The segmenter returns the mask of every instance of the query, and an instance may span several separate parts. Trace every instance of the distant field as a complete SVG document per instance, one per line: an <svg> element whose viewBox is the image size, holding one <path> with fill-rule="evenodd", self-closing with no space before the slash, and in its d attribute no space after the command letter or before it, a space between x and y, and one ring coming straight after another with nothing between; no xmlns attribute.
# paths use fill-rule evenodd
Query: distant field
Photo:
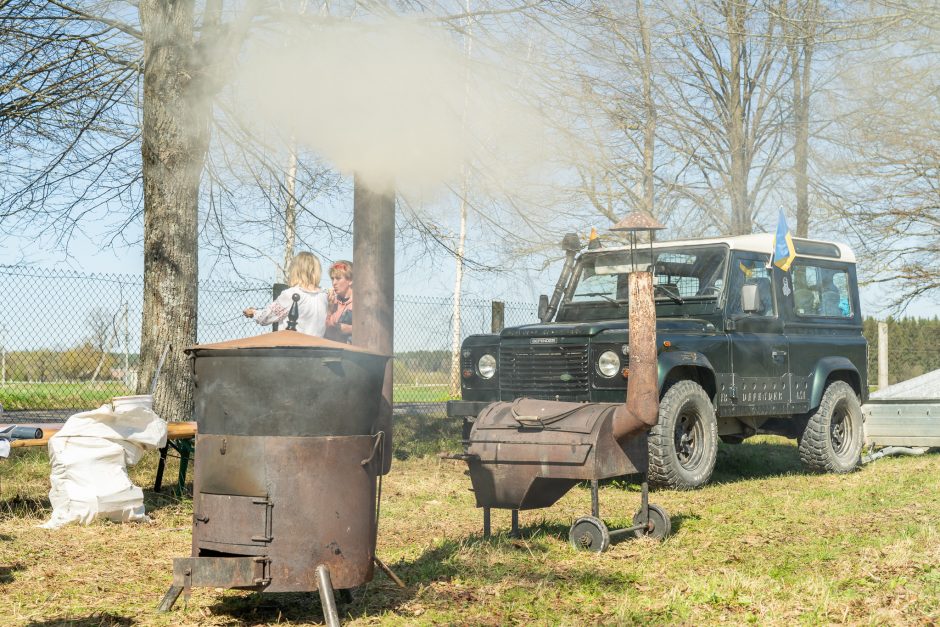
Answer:
<svg viewBox="0 0 940 627"><path fill-rule="evenodd" d="M414 385L394 385L393 398L395 402L420 402L429 403L444 402L451 399L449 388L448 384L418 384Z"/></svg>
<svg viewBox="0 0 940 627"><path fill-rule="evenodd" d="M27 410L46 410L94 408L107 401L114 396L133 394L122 382L108 381L92 383L65 383L53 382L41 383L9 382L0 386L0 403L6 411ZM443 384L394 385L394 401L404 403L431 403L444 402L450 398L448 385Z"/></svg>
<svg viewBox="0 0 940 627"><path fill-rule="evenodd" d="M97 407L114 396L133 394L121 381L85 382L52 382L34 383L9 381L0 387L0 403L6 411L25 410L47 410Z"/></svg>

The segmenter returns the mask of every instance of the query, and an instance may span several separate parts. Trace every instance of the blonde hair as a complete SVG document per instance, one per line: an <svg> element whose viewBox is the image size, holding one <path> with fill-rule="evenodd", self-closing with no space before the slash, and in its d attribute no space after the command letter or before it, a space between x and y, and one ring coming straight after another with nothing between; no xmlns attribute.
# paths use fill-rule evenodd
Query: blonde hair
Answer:
<svg viewBox="0 0 940 627"><path fill-rule="evenodd" d="M315 288L319 288L321 277L321 264L317 257L311 253L307 252L299 253L291 260L288 271L288 278L290 286L298 286L309 289Z"/></svg>
<svg viewBox="0 0 940 627"><path fill-rule="evenodd" d="M338 260L332 264L329 270L329 275L331 279L341 277L351 281L353 278L353 267L352 262L344 260Z"/></svg>

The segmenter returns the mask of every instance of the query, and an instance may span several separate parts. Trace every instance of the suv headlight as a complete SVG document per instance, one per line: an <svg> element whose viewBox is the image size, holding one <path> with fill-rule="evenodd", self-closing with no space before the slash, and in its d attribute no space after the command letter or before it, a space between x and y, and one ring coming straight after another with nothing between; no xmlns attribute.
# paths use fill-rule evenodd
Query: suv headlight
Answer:
<svg viewBox="0 0 940 627"><path fill-rule="evenodd" d="M620 372L621 366L620 357L613 351L604 351L599 357L596 366L597 372L602 376L608 378L612 378Z"/></svg>
<svg viewBox="0 0 940 627"><path fill-rule="evenodd" d="M496 359L493 355L486 353L480 357L477 363L477 371L481 378L486 379L491 379L494 375L496 371Z"/></svg>

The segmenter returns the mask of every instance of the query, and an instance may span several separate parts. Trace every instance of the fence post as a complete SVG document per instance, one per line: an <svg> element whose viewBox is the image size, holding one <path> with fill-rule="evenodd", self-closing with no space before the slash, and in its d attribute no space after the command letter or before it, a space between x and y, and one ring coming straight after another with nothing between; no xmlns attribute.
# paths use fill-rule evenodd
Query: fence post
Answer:
<svg viewBox="0 0 940 627"><path fill-rule="evenodd" d="M504 302L500 301L492 301L491 306L491 333L500 333L504 327Z"/></svg>
<svg viewBox="0 0 940 627"><path fill-rule="evenodd" d="M881 390L887 387L889 383L888 348L888 329L887 322L879 321L878 324L878 389Z"/></svg>

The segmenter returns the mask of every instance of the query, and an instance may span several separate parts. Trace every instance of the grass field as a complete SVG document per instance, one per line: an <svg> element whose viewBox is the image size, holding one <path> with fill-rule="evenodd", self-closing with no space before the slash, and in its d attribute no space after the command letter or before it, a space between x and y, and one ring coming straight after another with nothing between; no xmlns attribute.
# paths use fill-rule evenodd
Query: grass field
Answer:
<svg viewBox="0 0 940 627"><path fill-rule="evenodd" d="M58 382L40 383L14 382L0 386L0 404L6 411L30 410L89 409L96 408L114 396L119 396L135 393L118 381L110 381L91 383L62 383ZM444 402L451 398L448 384L418 384L414 385L394 385L394 402L409 403L415 402L428 403Z"/></svg>
<svg viewBox="0 0 940 627"><path fill-rule="evenodd" d="M803 474L792 442L766 436L737 446L721 446L715 482L698 492L653 492L652 499L670 512L675 534L662 544L646 539L620 542L603 554L575 553L565 541L571 520L590 511L590 491L577 486L553 508L521 513L522 539L508 539L509 512L494 512L494 538L481 539L481 512L474 508L464 464L430 455L432 448L456 448L454 426L405 418L398 429L398 459L384 482L378 553L408 585L401 590L380 573L340 610L350 625L645 624L935 624L940 615L940 455L884 459L847 476ZM171 581L171 558L190 555L191 501L145 491L152 523L133 525L103 523L50 531L35 528L48 517L48 465L43 450L29 450L0 463L0 623L7 625L307 625L322 622L317 594L267 594L195 588L189 602L163 615L153 611ZM610 525L626 525L640 502L637 486L614 481L601 487L601 513ZM153 482L155 455L151 455L131 472L137 484L147 487Z"/></svg>

